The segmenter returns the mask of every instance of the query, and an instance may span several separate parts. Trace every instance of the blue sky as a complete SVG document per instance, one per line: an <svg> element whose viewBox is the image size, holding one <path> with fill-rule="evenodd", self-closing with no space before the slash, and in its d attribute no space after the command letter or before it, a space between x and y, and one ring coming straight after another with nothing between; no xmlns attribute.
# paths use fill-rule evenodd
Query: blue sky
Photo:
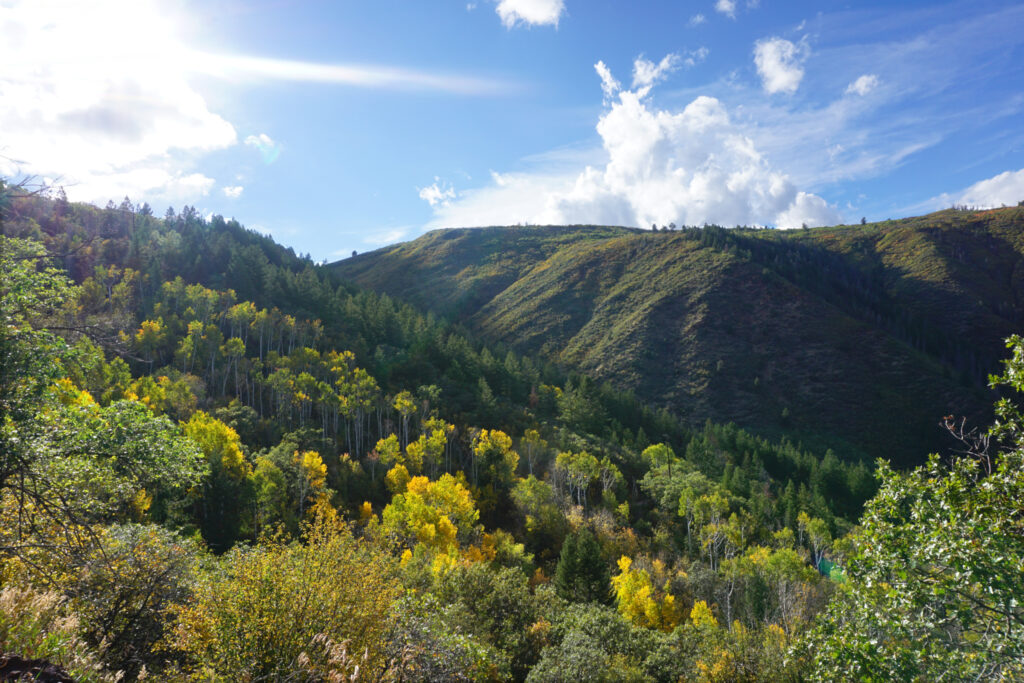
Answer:
<svg viewBox="0 0 1024 683"><path fill-rule="evenodd" d="M610 0L377 0L318 2L207 0L199 2L0 0L0 175L32 174L61 182L72 199L148 201L158 213L187 204L237 219L314 258L332 260L443 227L515 223L758 224L791 227L911 215L955 204L996 205L1024 200L1024 10L1020 2L779 2L771 0L614 1Z"/></svg>

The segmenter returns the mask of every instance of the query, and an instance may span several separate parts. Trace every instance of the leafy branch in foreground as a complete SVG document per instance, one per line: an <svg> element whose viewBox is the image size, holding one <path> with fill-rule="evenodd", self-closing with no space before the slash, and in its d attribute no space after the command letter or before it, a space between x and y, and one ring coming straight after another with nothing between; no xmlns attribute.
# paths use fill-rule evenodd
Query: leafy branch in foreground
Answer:
<svg viewBox="0 0 1024 683"><path fill-rule="evenodd" d="M989 433L1000 446L996 455L970 452L946 465L935 455L925 465L907 473L896 472L883 462L879 464L880 492L866 507L860 530L853 536L854 549L847 559L846 580L816 630L798 653L813 659L814 678L824 680L913 681L990 680L1024 676L1024 508L1024 416L1017 405L1005 397L996 404L997 421ZM991 377L992 387L1005 386L1015 391L1024 391L1024 339L1014 335L1007 343L1012 352L1002 375Z"/></svg>

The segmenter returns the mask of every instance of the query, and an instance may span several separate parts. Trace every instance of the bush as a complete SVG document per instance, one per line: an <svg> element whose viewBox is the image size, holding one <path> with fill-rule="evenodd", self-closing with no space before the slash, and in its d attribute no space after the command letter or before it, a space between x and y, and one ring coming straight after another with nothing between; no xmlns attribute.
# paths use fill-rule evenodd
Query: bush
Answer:
<svg viewBox="0 0 1024 683"><path fill-rule="evenodd" d="M237 548L225 555L221 564L199 585L194 602L179 612L174 643L190 655L205 674L234 680L330 680L331 675L350 676L350 669L358 664L362 673L373 679L387 668L385 647L391 606L399 591L391 562L357 541L329 507L321 505L316 511L316 521L307 528L303 544L270 538L251 548Z"/></svg>
<svg viewBox="0 0 1024 683"><path fill-rule="evenodd" d="M118 677L104 669L96 652L85 644L78 632L79 618L68 613L66 601L58 594L15 585L9 585L0 590L0 652L19 655L27 659L42 659L62 667L68 674L81 683L106 683L116 681Z"/></svg>

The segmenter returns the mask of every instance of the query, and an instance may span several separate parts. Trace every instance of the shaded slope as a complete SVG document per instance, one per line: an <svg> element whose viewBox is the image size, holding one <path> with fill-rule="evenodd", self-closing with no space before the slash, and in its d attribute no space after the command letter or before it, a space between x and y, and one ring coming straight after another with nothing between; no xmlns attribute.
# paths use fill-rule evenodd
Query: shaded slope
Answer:
<svg viewBox="0 0 1024 683"><path fill-rule="evenodd" d="M983 380L1003 355L1002 340L1021 326L1024 209L990 212L950 211L902 221L784 233L759 230L694 229L671 234L604 228L497 228L434 232L416 241L334 264L339 275L456 318L489 337L530 352L540 352L636 392L640 397L678 412L693 422L731 420L767 434L794 433L816 446L830 445L851 456L862 454L909 462L943 446L937 420L950 412L983 419L989 403Z"/></svg>

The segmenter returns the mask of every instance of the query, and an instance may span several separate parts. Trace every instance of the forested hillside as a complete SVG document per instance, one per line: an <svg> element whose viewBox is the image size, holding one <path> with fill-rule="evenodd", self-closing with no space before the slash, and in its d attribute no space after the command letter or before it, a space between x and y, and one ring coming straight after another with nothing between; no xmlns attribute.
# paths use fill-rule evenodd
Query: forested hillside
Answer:
<svg viewBox="0 0 1024 683"><path fill-rule="evenodd" d="M1002 340L1024 324L1024 209L1018 207L984 212L951 210L917 218L873 224L791 231L703 228L656 232L609 228L516 227L435 231L414 241L341 261L331 266L343 278L461 322L483 338L574 367L698 424L707 419L732 421L767 436L792 435L818 448L832 447L849 459L884 457L902 463L918 462L943 444L937 418L954 413L985 421L991 397L984 388L1002 353Z"/></svg>
<svg viewBox="0 0 1024 683"><path fill-rule="evenodd" d="M686 273L689 261L758 273L748 283L774 282L791 299L801 292L823 311L846 311L828 282L760 263L727 245L740 238L775 249L774 237L718 231L643 235L619 229L548 229L514 233L516 258L478 259L428 250L439 278L438 315L355 285L230 220L202 218L192 207L160 217L128 202L102 209L0 185L0 376L0 642L1 666L60 666L75 680L532 680L777 680L958 676L1020 673L1019 605L1006 601L1021 589L1019 519L999 513L1019 495L1020 417L1011 403L1000 404L999 458L962 433L973 457L907 474L844 461L830 451L785 437L788 415L776 424L779 438L764 439L723 420L695 421L623 389L624 379L573 357L523 328L503 336L487 326L517 289L526 296L516 314L546 328L544 300L566 330L598 321L593 293L642 283L631 263L658 256L667 272ZM915 329L885 331L848 311L831 315L869 328L892 348L893 382L914 380L910 370L940 365L964 345L906 352ZM937 372L901 391L945 392L944 401L976 396L975 367L960 381ZM530 276L577 277L577 298L553 303ZM849 300L885 314L890 289L853 283ZM1002 381L1020 389L1024 350L1019 340ZM710 308L715 286L686 281L700 307ZM968 546L982 535L998 554L978 559ZM617 270L580 265L606 249ZM496 230L467 233L485 253ZM466 326L448 317L461 306L476 311ZM893 558L918 557L909 577ZM641 318L607 322L628 328L650 324ZM992 565L1012 564L995 582ZM426 246L459 234L428 235ZM793 426L812 434L800 412Z"/></svg>

